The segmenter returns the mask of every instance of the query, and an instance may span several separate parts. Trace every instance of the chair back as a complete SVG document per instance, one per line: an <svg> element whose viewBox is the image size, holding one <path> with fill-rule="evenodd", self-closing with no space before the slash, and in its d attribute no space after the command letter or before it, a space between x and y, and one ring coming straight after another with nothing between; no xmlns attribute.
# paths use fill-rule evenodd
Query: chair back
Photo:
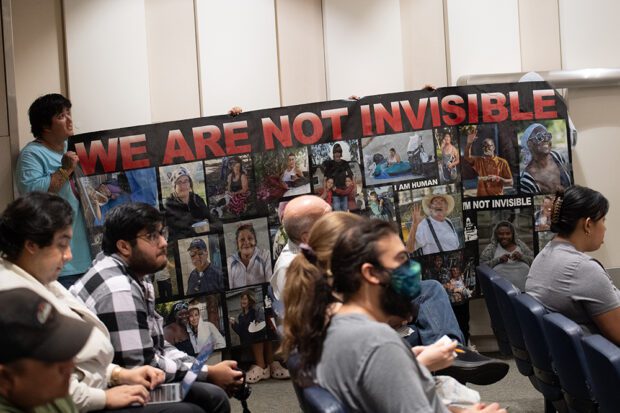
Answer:
<svg viewBox="0 0 620 413"><path fill-rule="evenodd" d="M539 389L547 399L552 400L556 406L560 410L558 405L562 405L565 411L566 407L561 389L559 379L553 369L552 364L551 354L544 335L544 330L542 322L543 316L548 313L543 305L527 293L511 296L512 302L523 333L523 338L530 357L535 376L539 384Z"/></svg>
<svg viewBox="0 0 620 413"><path fill-rule="evenodd" d="M564 391L564 397L569 408L573 411L581 413L595 413L598 409L597 404L590 390L592 380L589 368L586 362L582 344L583 331L580 326L560 313L549 313L543 317L544 332L559 380Z"/></svg>
<svg viewBox="0 0 620 413"><path fill-rule="evenodd" d="M592 384L592 391L599 405L599 413L613 413L619 411L620 401L620 348L602 336L596 334L582 338L582 343L586 361L591 371Z"/></svg>
<svg viewBox="0 0 620 413"><path fill-rule="evenodd" d="M517 367L521 374L529 377L533 375L533 369L528 351L525 344L520 324L515 311L511 297L521 294L520 290L507 280L500 276L490 278L490 281L497 300L499 311L503 320L506 331L510 344L512 353L514 356Z"/></svg>
<svg viewBox="0 0 620 413"><path fill-rule="evenodd" d="M292 378L291 383L293 384L294 390L301 408L304 413L346 413L347 411L344 405L334 396L327 390L316 384L307 387L303 387L298 384L295 378L299 377L300 371L300 357L298 353L292 353L287 361L287 366Z"/></svg>
<svg viewBox="0 0 620 413"><path fill-rule="evenodd" d="M493 288L491 284L491 279L499 276L495 271L485 264L482 264L477 267L477 271L478 280L482 290L491 321L491 326L498 343L499 351L504 355L511 355L512 353L504 322L501 316L496 296Z"/></svg>

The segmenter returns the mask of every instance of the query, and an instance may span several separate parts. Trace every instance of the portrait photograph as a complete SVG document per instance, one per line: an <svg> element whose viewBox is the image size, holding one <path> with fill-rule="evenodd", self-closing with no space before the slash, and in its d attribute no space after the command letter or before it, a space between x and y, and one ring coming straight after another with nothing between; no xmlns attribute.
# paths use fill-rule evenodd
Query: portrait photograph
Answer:
<svg viewBox="0 0 620 413"><path fill-rule="evenodd" d="M227 285L222 267L222 255L220 249L219 234L209 234L178 240L178 253L181 269L183 285L183 290L185 295L191 295L217 292L221 292L225 290Z"/></svg>

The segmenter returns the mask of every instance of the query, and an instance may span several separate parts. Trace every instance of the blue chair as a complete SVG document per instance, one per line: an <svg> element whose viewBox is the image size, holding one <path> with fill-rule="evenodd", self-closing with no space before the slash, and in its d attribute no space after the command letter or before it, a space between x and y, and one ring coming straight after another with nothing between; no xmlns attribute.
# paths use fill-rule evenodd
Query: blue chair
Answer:
<svg viewBox="0 0 620 413"><path fill-rule="evenodd" d="M287 361L287 366L291 374L292 382L300 407L304 413L345 413L348 411L341 402L327 390L318 385L314 384L306 387L301 387L294 378L299 377L300 362L299 355L295 353L290 355Z"/></svg>
<svg viewBox="0 0 620 413"><path fill-rule="evenodd" d="M542 318L548 312L542 304L528 294L524 293L511 297L517 317L523 333L523 338L530 357L531 362L538 385L537 389L545 396L545 412L552 412L556 410L561 413L568 412L568 408L564 399L561 386L558 378L553 368L551 354L544 335L544 328L542 322Z"/></svg>
<svg viewBox="0 0 620 413"><path fill-rule="evenodd" d="M582 338L582 343L586 361L590 369L592 378L592 391L599 404L599 413L617 413L620 409L620 349L616 345L600 335L596 334Z"/></svg>
<svg viewBox="0 0 620 413"><path fill-rule="evenodd" d="M564 394L564 398L571 412L582 413L594 413L598 412L598 406L590 390L592 381L590 371L585 359L582 344L583 331L580 326L560 313L549 313L543 317L544 333L549 346L555 369L559 378Z"/></svg>
<svg viewBox="0 0 620 413"><path fill-rule="evenodd" d="M477 267L477 271L478 280L482 290L489 314L491 321L491 326L498 343L500 353L504 355L512 355L510 344L504 323L501 316L494 290L491 284L491 278L498 277L496 272L485 264L482 264Z"/></svg>

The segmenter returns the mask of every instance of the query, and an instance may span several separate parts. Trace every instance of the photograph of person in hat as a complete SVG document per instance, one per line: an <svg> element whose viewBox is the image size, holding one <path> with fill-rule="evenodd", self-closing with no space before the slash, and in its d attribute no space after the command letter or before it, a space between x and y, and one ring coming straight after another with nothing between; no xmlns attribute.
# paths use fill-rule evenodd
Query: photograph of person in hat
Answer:
<svg viewBox="0 0 620 413"><path fill-rule="evenodd" d="M210 214L204 199L205 194L204 183L204 173L201 162L160 168L160 177L162 189L162 193L166 221L169 231L169 240L173 241L177 239L190 237L199 232L209 231ZM199 181L203 185L198 185Z"/></svg>
<svg viewBox="0 0 620 413"><path fill-rule="evenodd" d="M448 216L453 212L455 205L455 201L452 195L436 193L430 193L425 196L420 203L414 202L411 208L412 224L407 240L407 250L411 253L417 251L424 255L447 251L455 250L461 248L462 244L454 224ZM424 212L425 218L422 217L421 210Z"/></svg>
<svg viewBox="0 0 620 413"><path fill-rule="evenodd" d="M75 365L73 359L83 347L91 333L92 326L82 321L62 315L55 310L53 305L33 291L26 288L18 288L0 292L0 301L3 305L3 310L0 314L0 330L11 334L0 334L0 411L7 412L47 412L73 413L78 411L68 395L70 379Z"/></svg>
<svg viewBox="0 0 620 413"><path fill-rule="evenodd" d="M203 238L194 238L187 249L188 254L194 267L191 271L187 280L185 295L190 295L199 293L216 292L224 291L224 285L222 273L220 266L211 261L208 245Z"/></svg>

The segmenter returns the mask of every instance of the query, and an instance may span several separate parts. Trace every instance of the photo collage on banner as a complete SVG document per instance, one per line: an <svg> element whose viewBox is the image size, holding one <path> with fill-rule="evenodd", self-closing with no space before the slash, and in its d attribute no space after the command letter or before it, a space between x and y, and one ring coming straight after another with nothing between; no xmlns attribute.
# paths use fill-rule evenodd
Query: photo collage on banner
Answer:
<svg viewBox="0 0 620 413"><path fill-rule="evenodd" d="M270 281L275 262L288 239L280 223L286 203L298 195L313 194L323 198L336 211L348 211L395 223L410 255L421 263L423 279L435 279L443 285L455 309L479 294L474 267L485 262L521 289L533 258L554 235L550 232L551 207L555 191L572 183L571 156L564 103L544 82L450 88L433 92L412 92L366 97L358 101L336 101L244 113L234 118L224 116L178 121L132 128L78 135L72 140L84 171L77 180L93 253L100 252L104 218L114 206L127 202L143 202L161 209L168 228L168 266L153 275L158 311L164 318L166 339L182 350L195 355L209 338L214 341L217 349L245 346L277 338ZM122 154L123 144L111 149L125 135L134 138L138 132L145 137L142 155ZM477 98L457 109L439 100L448 90L453 101ZM485 107L485 94L505 96L504 106ZM507 102L510 92L523 97L516 106ZM533 95L542 89L546 94L542 104ZM173 136L186 142L170 143L171 130L180 131ZM119 152L118 163L111 162L113 153ZM142 167L124 167L129 160ZM210 362L222 357L217 351Z"/></svg>

